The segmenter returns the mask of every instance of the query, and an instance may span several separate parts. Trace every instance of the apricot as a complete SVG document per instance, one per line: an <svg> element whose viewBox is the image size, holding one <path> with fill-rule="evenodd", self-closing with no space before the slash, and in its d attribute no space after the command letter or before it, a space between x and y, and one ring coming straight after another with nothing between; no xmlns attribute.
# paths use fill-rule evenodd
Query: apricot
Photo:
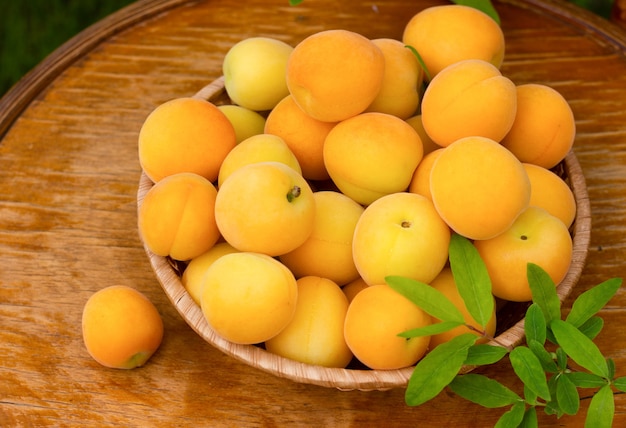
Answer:
<svg viewBox="0 0 626 428"><path fill-rule="evenodd" d="M424 128L433 141L441 146L446 146L461 138L471 136L482 136L498 142L504 138L511 128L515 119L517 106L515 84L490 63L482 60L464 60L448 66L432 79L424 94L422 102L422 120Z"/></svg>
<svg viewBox="0 0 626 428"><path fill-rule="evenodd" d="M404 121L392 115L374 112L360 114L337 124L329 133L325 141L323 151L326 168L331 178L340 191L361 204L366 205L385 195L407 190L413 174L423 155L422 143L416 131Z"/></svg>
<svg viewBox="0 0 626 428"><path fill-rule="evenodd" d="M402 38L403 43L416 49L422 58L431 77L434 78L441 70L454 63L469 59L478 59L487 61L499 69L503 61L505 50L505 41L503 31L496 21L486 14L472 7L461 5L443 5L429 7L414 15L405 26Z"/></svg>
<svg viewBox="0 0 626 428"><path fill-rule="evenodd" d="M308 180L327 180L329 176L324 164L323 153L324 142L327 135L336 123L332 122L325 122L315 119L304 112L296 103L292 95L288 95L276 105L267 117L264 132L281 137L284 140L296 157L301 167L302 175Z"/></svg>
<svg viewBox="0 0 626 428"><path fill-rule="evenodd" d="M415 114L418 109L420 100L420 90L423 79L423 71L414 54L401 42L394 39L382 38L372 40L381 50L385 59L385 68L382 85L376 97L366 110L391 114L405 120Z"/></svg>
<svg viewBox="0 0 626 428"><path fill-rule="evenodd" d="M521 162L510 152L495 141L482 137L467 137L454 142L443 150L432 166L430 178L430 191L435 208L443 220L456 232L470 239L489 239L507 230L515 220L529 205L531 189L529 179Z"/></svg>
<svg viewBox="0 0 626 428"><path fill-rule="evenodd" d="M215 219L220 232L226 241L238 250L262 253L272 256L278 256L291 251L304 243L312 233L315 219L315 201L311 188L303 177L287 165L273 161L268 161L246 165L233 172L220 188L215 201Z"/></svg>
<svg viewBox="0 0 626 428"><path fill-rule="evenodd" d="M213 184L203 177L193 173L179 173L167 177L156 183L146 194L138 212L138 227L144 243L149 250L160 256L169 256L174 259L183 261L192 259L202 254L212 247L220 237L214 213L217 195L217 191Z"/></svg>
<svg viewBox="0 0 626 428"><path fill-rule="evenodd" d="M338 192L332 191L320 191L313 194L315 201L315 218L312 232L308 239L301 245L292 251L280 256L280 260L292 271L297 278L305 276L319 276L327 278L341 285L356 279L359 275L353 260L352 245L355 227L363 211L363 207L348 197Z"/></svg>
<svg viewBox="0 0 626 428"><path fill-rule="evenodd" d="M369 286L362 277L360 277L352 281L342 287L342 290L348 299L350 303L358 293Z"/></svg>
<svg viewBox="0 0 626 428"><path fill-rule="evenodd" d="M296 310L298 291L296 280L288 269L278 261L271 257L263 254L246 252L237 252L222 256L213 263L206 272L201 300L201 309L208 323L220 336L229 341L240 344L252 344L261 343L272 338L282 331L292 320Z"/></svg>
<svg viewBox="0 0 626 428"><path fill-rule="evenodd" d="M475 328L477 330L471 330L466 326L460 326L448 331L431 336L430 348L433 349L440 344L444 343L461 334L468 333L472 333L480 336L482 331L483 333L481 338L477 340L477 343L484 343L494 336L496 329L497 322L496 315L496 305L494 304L493 314L484 328L477 322L473 318L469 312L463 299L460 294L450 268L446 267L441 272L430 284L435 289L439 291L451 301L462 314L467 324ZM433 323L442 321L433 317Z"/></svg>
<svg viewBox="0 0 626 428"><path fill-rule="evenodd" d="M162 341L164 329L162 319L156 307L144 294L130 287L121 285L113 285L102 289L91 295L84 306L82 316L82 333L84 344L90 356L100 364L109 368L130 369L144 365L159 347Z"/></svg>
<svg viewBox="0 0 626 428"><path fill-rule="evenodd" d="M408 189L409 192L419 194L426 197L432 201L432 197L430 189L430 176L433 164L444 149L443 148L439 148L425 155L420 163L414 173Z"/></svg>
<svg viewBox="0 0 626 428"><path fill-rule="evenodd" d="M241 142L228 153L220 168L218 176L218 188L236 170L241 167L253 163L267 161L273 161L280 162L290 167L299 174L302 172L298 160L285 142L281 137L274 135L261 133L250 137Z"/></svg>
<svg viewBox="0 0 626 428"><path fill-rule="evenodd" d="M523 163L530 181L531 187L530 205L541 207L562 221L568 229L575 219L577 207L575 198L572 190L565 181L552 171L534 164Z"/></svg>
<svg viewBox="0 0 626 428"><path fill-rule="evenodd" d="M319 31L307 37L295 46L287 65L287 86L297 105L309 115L318 120L330 122L338 122L363 112L370 105L377 95L382 85L385 67L385 57L379 48L372 41L358 33L341 29Z"/></svg>
<svg viewBox="0 0 626 428"><path fill-rule="evenodd" d="M417 132L422 142L424 155L443 147L434 142L426 132L423 125L422 119L422 115L419 114L406 119L406 122L414 128Z"/></svg>
<svg viewBox="0 0 626 428"><path fill-rule="evenodd" d="M344 336L347 344L357 359L369 368L379 370L390 370L403 368L415 364L427 351L431 336L425 336L406 339L398 336L399 333L416 328L428 326L432 323L431 317L417 306L385 284L370 286L357 294L349 305L346 315L344 326Z"/></svg>
<svg viewBox="0 0 626 428"><path fill-rule="evenodd" d="M576 126L574 116L570 106L565 98L558 92L549 86L538 84L517 85L517 113L511 129L501 142L503 146L513 152L522 162L531 163L550 169L563 160L572 147L576 132Z"/></svg>
<svg viewBox="0 0 626 428"><path fill-rule="evenodd" d="M265 118L257 112L238 105L228 104L223 105L219 105L218 109L224 113L234 127L236 139L236 142L239 143L249 137L263 133L265 124Z"/></svg>
<svg viewBox="0 0 626 428"><path fill-rule="evenodd" d="M202 176L212 182L216 181L221 163L228 153L236 144L236 137L234 127L223 112L210 102L194 98L179 98L163 103L151 112L144 122L140 130L138 141L139 160L144 172L154 183L167 176L182 172L192 172Z"/></svg>
<svg viewBox="0 0 626 428"><path fill-rule="evenodd" d="M352 360L353 356L345 341L343 332L345 318L348 307L348 301L338 285L329 279L316 276L306 276L297 280L298 290L298 297L294 316L290 323L277 335L265 342L266 349L270 352L296 361L326 367L344 368Z"/></svg>

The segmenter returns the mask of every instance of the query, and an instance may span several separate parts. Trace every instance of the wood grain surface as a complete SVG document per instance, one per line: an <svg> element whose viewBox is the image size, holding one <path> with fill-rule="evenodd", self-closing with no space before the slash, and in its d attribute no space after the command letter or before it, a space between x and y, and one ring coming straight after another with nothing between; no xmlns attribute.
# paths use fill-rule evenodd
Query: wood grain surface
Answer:
<svg viewBox="0 0 626 428"><path fill-rule="evenodd" d="M404 24L417 11L444 1L427 0L363 2L307 0L299 7L290 7L287 0L211 1L158 0L141 1L105 19L68 42L18 83L0 102L0 427L59 426L443 426L492 427L504 410L486 410L446 392L417 409L404 405L404 391L345 392L281 379L238 362L205 343L178 315L156 280L136 231L136 195L141 170L137 158L137 132L151 109L169 99L192 94L221 74L221 62L230 45L248 36L270 36L294 44L315 31L331 28L351 29L372 38L385 37L400 38ZM543 83L553 86L570 102L577 120L577 137L574 149L587 180L593 220L590 251L581 279L564 308L581 292L606 279L626 276L626 35L624 29L559 0L496 0L508 46L503 73L517 83ZM129 371L105 369L91 359L84 348L80 330L82 307L92 293L110 284L125 284L144 292L157 306L164 319L166 333L161 347L145 367ZM601 313L606 326L596 341L605 355L615 360L618 375L626 376L626 293L622 289ZM585 390L579 415L557 418L540 414L540 427L582 426L593 390ZM521 393L522 387L505 361L479 370ZM626 397L617 394L615 426L626 424Z"/></svg>

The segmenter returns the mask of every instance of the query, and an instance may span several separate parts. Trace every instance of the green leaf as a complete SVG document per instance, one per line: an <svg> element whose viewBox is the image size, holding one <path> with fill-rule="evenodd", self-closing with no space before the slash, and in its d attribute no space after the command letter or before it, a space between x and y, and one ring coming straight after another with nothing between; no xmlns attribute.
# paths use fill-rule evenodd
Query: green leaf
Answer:
<svg viewBox="0 0 626 428"><path fill-rule="evenodd" d="M550 276L539 266L533 263L528 263L527 268L527 275L533 302L539 306L543 312L547 326L554 319L561 319L560 301L556 291L556 287Z"/></svg>
<svg viewBox="0 0 626 428"><path fill-rule="evenodd" d="M551 397L548 387L544 370L538 358L529 348L522 346L518 346L511 351L509 355L510 361L515 373L524 384L544 400L549 401Z"/></svg>
<svg viewBox="0 0 626 428"><path fill-rule="evenodd" d="M409 278L398 276L388 276L384 279L390 287L407 298L430 315L442 321L453 321L458 323L465 324L465 319L463 315L457 308L444 294L427 284Z"/></svg>
<svg viewBox="0 0 626 428"><path fill-rule="evenodd" d="M419 53L414 47L409 45L405 45L405 47L409 49L414 55L417 59L420 66L424 72L424 75L427 81L431 81L431 76L429 71L423 59Z"/></svg>
<svg viewBox="0 0 626 428"><path fill-rule="evenodd" d="M610 385L606 385L599 389L592 399L588 408L585 423L585 428L610 428L612 425L615 409L614 397Z"/></svg>
<svg viewBox="0 0 626 428"><path fill-rule="evenodd" d="M524 394L524 398L527 403L531 405L536 405L538 402L538 398L536 393L528 388L525 384L523 388Z"/></svg>
<svg viewBox="0 0 626 428"><path fill-rule="evenodd" d="M604 325L603 319L599 317L592 317L586 322L577 328L589 338L593 340L601 331Z"/></svg>
<svg viewBox="0 0 626 428"><path fill-rule="evenodd" d="M574 326L562 320L553 320L550 325L559 345L573 361L596 375L609 378L609 369L606 360L594 342L582 333Z"/></svg>
<svg viewBox="0 0 626 428"><path fill-rule="evenodd" d="M600 376L591 373L583 372L570 372L563 375L568 377L572 383L576 386L580 388L599 388L607 384L607 380Z"/></svg>
<svg viewBox="0 0 626 428"><path fill-rule="evenodd" d="M524 328L527 341L534 340L543 346L546 339L546 329L547 329L545 316L538 304L532 303L527 310L524 323Z"/></svg>
<svg viewBox="0 0 626 428"><path fill-rule="evenodd" d="M561 348L557 348L556 353L556 362L558 367L561 371L565 371L567 368L568 361L568 357L565 351Z"/></svg>
<svg viewBox="0 0 626 428"><path fill-rule="evenodd" d="M456 337L447 342L441 344L428 353L416 366L409 380L407 388L405 392L405 401L408 406L418 406L428 401L436 396L452 381L459 371L467 357L469 349L479 337L473 334L467 333Z"/></svg>
<svg viewBox="0 0 626 428"><path fill-rule="evenodd" d="M490 0L452 0L452 2L456 4L469 6L479 10L490 16L495 21L500 25L501 21L499 15Z"/></svg>
<svg viewBox="0 0 626 428"><path fill-rule="evenodd" d="M561 408L565 414L573 415L577 413L580 405L580 398L575 384L566 376L560 375L557 380L556 395Z"/></svg>
<svg viewBox="0 0 626 428"><path fill-rule="evenodd" d="M621 391L626 392L626 376L617 378L613 381L613 386L614 384L615 388Z"/></svg>
<svg viewBox="0 0 626 428"><path fill-rule="evenodd" d="M524 417L522 421L518 426L518 428L538 428L538 421L536 409L535 407L531 407L525 411Z"/></svg>
<svg viewBox="0 0 626 428"><path fill-rule="evenodd" d="M444 322L439 322L423 327L413 329L402 332L397 335L401 337L409 338L425 336L429 336L445 332L457 327L465 324L464 322L450 321Z"/></svg>
<svg viewBox="0 0 626 428"><path fill-rule="evenodd" d="M498 408L524 401L517 394L497 381L489 378L483 375L470 373L456 376L449 386L451 390L460 396L472 402L487 408Z"/></svg>
<svg viewBox="0 0 626 428"><path fill-rule="evenodd" d="M484 328L492 317L495 303L492 292L491 285L491 281L487 269L476 248L468 239L458 234L453 233L450 240L449 253L450 267L452 271L455 282L468 311L477 323Z"/></svg>
<svg viewBox="0 0 626 428"><path fill-rule="evenodd" d="M305 0L289 0L289 4L292 6L294 6L298 5L304 1Z"/></svg>
<svg viewBox="0 0 626 428"><path fill-rule="evenodd" d="M497 422L494 427L496 428L500 428L517 427L523 421L525 413L525 402L517 402L512 406L510 410L506 412L501 416Z"/></svg>
<svg viewBox="0 0 626 428"><path fill-rule="evenodd" d="M544 412L549 415L556 415L558 419L564 414L560 407L557 396L556 391L557 386L558 376L552 376L548 381L548 385L551 396L552 397L550 401L546 402Z"/></svg>
<svg viewBox="0 0 626 428"><path fill-rule="evenodd" d="M486 344L477 344L470 347L467 358L464 364L469 365L476 365L474 366L493 364L499 361L508 354L508 350L506 348L499 346L494 346Z"/></svg>
<svg viewBox="0 0 626 428"><path fill-rule="evenodd" d="M613 359L611 358L606 358L606 360L609 372L608 370L608 374L609 373L608 379L613 379L615 375L615 363Z"/></svg>
<svg viewBox="0 0 626 428"><path fill-rule="evenodd" d="M528 348L536 355L540 362L545 372L555 373L559 370L553 358L549 352L545 348L541 343L533 339L527 341Z"/></svg>
<svg viewBox="0 0 626 428"><path fill-rule="evenodd" d="M582 325L605 306L616 293L619 289L622 283L622 278L613 278L595 286L578 296L574 302L566 320L568 322L576 327L580 327Z"/></svg>

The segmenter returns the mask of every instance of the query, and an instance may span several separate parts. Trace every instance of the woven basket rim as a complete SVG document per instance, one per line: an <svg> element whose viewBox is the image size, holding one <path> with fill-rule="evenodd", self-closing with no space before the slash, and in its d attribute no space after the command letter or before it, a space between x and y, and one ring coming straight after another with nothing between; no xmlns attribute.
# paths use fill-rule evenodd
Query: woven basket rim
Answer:
<svg viewBox="0 0 626 428"><path fill-rule="evenodd" d="M381 370L330 368L303 363L273 354L258 346L235 344L224 339L215 332L207 322L199 306L194 302L168 258L156 255L142 241L150 264L167 296L178 312L191 328L208 343L229 356L256 368L279 377L289 379L296 382L334 388L347 391L351 390L370 391L406 387L415 366L395 370ZM557 293L561 303L569 296L580 278L586 261L591 233L591 209L584 175L575 153L571 150L564 159L565 171L576 202L576 217L570 230L573 238L573 254L569 270L565 277L557 287ZM514 347L520 345L524 340L524 318L497 336L490 344ZM222 76L201 89L192 97L211 101L224 94L224 80ZM139 209L147 192L154 184L142 170L137 193L137 208ZM464 366L460 372L465 373L470 372L474 367Z"/></svg>

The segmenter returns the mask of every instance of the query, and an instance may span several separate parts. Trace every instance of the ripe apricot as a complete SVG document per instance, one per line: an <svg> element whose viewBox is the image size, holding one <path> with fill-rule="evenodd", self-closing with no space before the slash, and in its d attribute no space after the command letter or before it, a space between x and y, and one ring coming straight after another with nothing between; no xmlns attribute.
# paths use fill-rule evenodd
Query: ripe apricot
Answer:
<svg viewBox="0 0 626 428"><path fill-rule="evenodd" d="M360 277L347 284L342 287L342 290L348 299L350 303L356 295L362 290L370 286L364 281L362 277Z"/></svg>
<svg viewBox="0 0 626 428"><path fill-rule="evenodd" d="M348 301L338 285L329 279L316 276L306 276L297 280L298 290L298 297L294 316L290 323L277 335L265 342L266 349L270 352L300 362L327 367L344 368L352 360L353 356L345 341L343 332L345 317L348 307Z"/></svg>
<svg viewBox="0 0 626 428"><path fill-rule="evenodd" d="M427 8L414 15L405 26L402 38L403 43L416 49L422 58L432 78L449 65L467 59L479 59L489 62L499 69L503 61L505 50L505 39L501 28L491 17L475 8L462 5L441 5Z"/></svg>
<svg viewBox="0 0 626 428"><path fill-rule="evenodd" d="M382 85L385 66L384 56L380 49L369 39L357 33L341 29L334 29L317 32L307 37L295 46L287 65L287 85L296 103L309 115L321 121L338 122L363 112L376 97Z"/></svg>
<svg viewBox="0 0 626 428"><path fill-rule="evenodd" d="M417 132L422 142L424 155L443 147L434 142L426 132L423 125L422 119L422 115L419 114L406 119L406 122L414 128Z"/></svg>
<svg viewBox="0 0 626 428"><path fill-rule="evenodd" d="M218 106L218 109L224 113L234 127L236 138L236 142L239 143L249 137L263 133L265 122L265 118L257 112L238 105L228 104Z"/></svg>
<svg viewBox="0 0 626 428"><path fill-rule="evenodd" d="M466 326L460 326L448 331L431 336L430 348L433 349L440 344L444 343L461 334L468 333L473 333L479 336L484 329L484 336L477 340L477 343L483 343L494 337L497 322L496 317L496 310L495 303L492 316L489 320L485 328L475 321L469 312L463 299L460 294L450 268L446 267L441 272L430 284L435 289L444 294L457 308L462 314L467 325L473 326L476 330L471 330ZM433 319L433 322L441 322L437 319Z"/></svg>
<svg viewBox="0 0 626 428"><path fill-rule="evenodd" d="M385 68L382 85L376 97L366 110L391 114L405 120L415 114L419 106L420 98L420 90L423 79L423 71L414 54L400 41L387 38L381 38L372 40L381 50L385 59Z"/></svg>
<svg viewBox="0 0 626 428"><path fill-rule="evenodd" d="M549 86L538 84L517 85L517 113L511 129L500 143L514 153L523 162L532 163L549 169L555 166L565 157L572 147L576 132L576 126L574 116L570 106L565 98L557 91Z"/></svg>
<svg viewBox="0 0 626 428"><path fill-rule="evenodd" d="M327 135L336 123L317 120L305 113L296 103L292 95L288 95L276 105L267 117L264 132L281 137L287 144L298 160L304 177L310 180L327 180L329 176L324 165L323 152L324 141Z"/></svg>
<svg viewBox="0 0 626 428"><path fill-rule="evenodd" d="M430 175L432 167L435 161L444 149L440 148L426 154L416 169L414 173L408 189L409 192L419 194L426 197L432 201L432 197L430 189Z"/></svg>
<svg viewBox="0 0 626 428"><path fill-rule="evenodd" d="M151 301L142 293L128 286L114 285L102 289L91 295L85 304L82 316L82 334L85 346L90 356L102 365L111 368L130 369L144 365L159 347L162 341L164 329L162 320L158 311Z"/></svg>
<svg viewBox="0 0 626 428"><path fill-rule="evenodd" d="M288 268L274 258L263 254L247 252L236 252L219 257L206 272L201 300L201 309L207 321L220 336L232 342L242 344L252 344L261 343L272 338L285 328L293 318L296 309L298 290L296 280Z"/></svg>
<svg viewBox="0 0 626 428"><path fill-rule="evenodd" d="M407 367L416 363L427 351L431 336L424 336L407 339L397 336L402 332L432 324L432 318L417 306L385 284L370 286L357 294L349 305L344 324L344 336L347 344L358 360L371 369L384 370L391 370Z"/></svg>
<svg viewBox="0 0 626 428"><path fill-rule="evenodd" d="M516 116L516 88L514 83L506 77L491 63L481 60L464 60L448 66L432 79L424 94L422 102L422 120L424 128L433 141L441 146L446 146L461 138L471 136L483 136L499 142L510 131Z"/></svg>
<svg viewBox="0 0 626 428"><path fill-rule="evenodd" d="M422 143L416 131L404 121L392 115L374 112L360 114L337 124L329 133L325 141L323 151L326 168L331 178L340 191L363 205L367 205L384 195L407 190L413 174L423 155Z"/></svg>
<svg viewBox="0 0 626 428"><path fill-rule="evenodd" d="M318 191L313 194L315 201L315 218L312 233L304 243L292 251L280 256L280 260L292 271L297 278L310 275L325 277L341 285L356 279L359 275L353 260L352 245L355 227L363 211L363 207L348 197L338 192L332 191Z"/></svg>
<svg viewBox="0 0 626 428"><path fill-rule="evenodd" d="M530 198L530 182L522 164L514 155L495 141L482 137L466 137L455 142L444 149L433 164L430 177L430 187L432 199L437 212L454 231L470 239L489 239L507 230L513 223L519 214L527 208Z"/></svg>
<svg viewBox="0 0 626 428"><path fill-rule="evenodd" d="M209 249L216 243L220 236L215 217L215 206L217 195L217 191L213 184L203 177L193 173L179 173L167 177L156 183L146 194L138 212L138 227L145 245L154 253L161 256L169 256L177 260L189 260L200 255Z"/></svg>
<svg viewBox="0 0 626 428"><path fill-rule="evenodd" d="M138 141L139 161L145 173L154 183L167 176L182 172L192 172L200 175L213 182L217 179L219 168L223 160L236 143L236 137L234 127L224 113L210 102L194 98L179 98L163 103L151 112L144 122L140 130Z"/></svg>
<svg viewBox="0 0 626 428"><path fill-rule="evenodd" d="M563 179L550 170L534 164L523 163L530 181L531 187L530 205L543 208L547 211L561 220L569 228L575 219L577 207L575 198L572 190Z"/></svg>

